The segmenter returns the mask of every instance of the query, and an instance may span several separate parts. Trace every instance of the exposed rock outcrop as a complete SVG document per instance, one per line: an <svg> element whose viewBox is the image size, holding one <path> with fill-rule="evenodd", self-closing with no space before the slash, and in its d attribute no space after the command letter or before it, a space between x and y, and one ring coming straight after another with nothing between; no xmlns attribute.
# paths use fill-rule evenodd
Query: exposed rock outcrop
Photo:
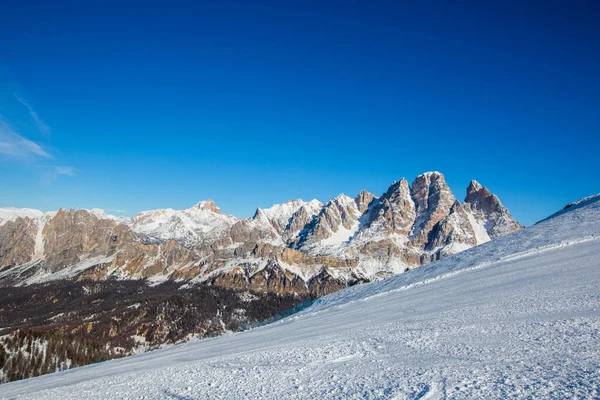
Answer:
<svg viewBox="0 0 600 400"><path fill-rule="evenodd" d="M507 234L523 228L518 222L514 220L508 209L504 207L498 197L487 189L474 180L468 185L465 201L469 206L477 221L483 223L490 238L493 238Z"/></svg>
<svg viewBox="0 0 600 400"><path fill-rule="evenodd" d="M437 223L447 217L455 201L455 198L450 189L446 184L444 176L438 172L430 172L418 176L413 183L411 190L411 196L415 204L416 218L413 229L411 240L415 245L424 245L426 244L429 233Z"/></svg>

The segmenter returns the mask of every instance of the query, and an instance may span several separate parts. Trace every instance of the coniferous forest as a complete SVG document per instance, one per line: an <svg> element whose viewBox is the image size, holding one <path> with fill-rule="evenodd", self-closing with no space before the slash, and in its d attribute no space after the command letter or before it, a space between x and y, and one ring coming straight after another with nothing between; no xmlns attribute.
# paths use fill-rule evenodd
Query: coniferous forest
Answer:
<svg viewBox="0 0 600 400"><path fill-rule="evenodd" d="M7 382L40 375L145 351L165 345L212 336L272 317L304 301L304 297L296 295L261 294L204 286L181 288L179 284L169 282L151 287L143 281L110 281L92 281L79 282L61 281L23 287L5 287L0 294L0 382Z"/></svg>

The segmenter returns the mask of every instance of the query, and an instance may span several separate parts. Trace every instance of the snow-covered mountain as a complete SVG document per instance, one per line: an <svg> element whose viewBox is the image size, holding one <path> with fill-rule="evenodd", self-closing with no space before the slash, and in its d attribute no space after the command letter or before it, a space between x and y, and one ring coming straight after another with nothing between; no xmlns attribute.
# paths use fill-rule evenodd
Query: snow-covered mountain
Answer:
<svg viewBox="0 0 600 400"><path fill-rule="evenodd" d="M351 287L319 299L310 306L280 321L248 331L197 342L0 386L0 398L43 399L192 398L375 398L379 399L496 398L598 398L600 394L600 313L598 254L600 250L600 194L572 204L553 216L533 226L487 242L482 245L385 280ZM434 195L434 199L413 203L418 229L411 229L409 239L419 241L421 230L451 232L457 221L469 220L468 207L452 200L449 195ZM483 212L495 200L484 193L475 207ZM403 204L409 216L413 209L405 195L403 201L389 200L389 204ZM494 237L494 225L482 223L488 236ZM445 222L445 228L428 223L432 218ZM407 230L400 217L394 229ZM441 193L439 181L429 193ZM438 215L421 215L426 207ZM476 233L461 231L464 237Z"/></svg>
<svg viewBox="0 0 600 400"><path fill-rule="evenodd" d="M0 208L0 225L3 225L9 221L12 221L18 218L28 218L33 219L38 218L44 215L44 212L38 210L26 208L19 208L9 207L7 208Z"/></svg>
<svg viewBox="0 0 600 400"><path fill-rule="evenodd" d="M461 251L521 228L495 195L475 181L470 184L463 204L457 201L440 172L430 172L418 176L410 186L406 179L394 182L380 198L363 190L355 198L342 194L323 204L317 200L305 201L297 199L257 210L252 218L242 219L224 214L212 200L203 201L185 210L164 209L143 211L130 218L116 217L99 210L60 210L51 214L29 209L0 209L0 285L28 284L58 279L147 279L154 283L166 280L201 282L227 287L264 291L321 295L355 283L380 279Z"/></svg>
<svg viewBox="0 0 600 400"><path fill-rule="evenodd" d="M130 221L126 221L134 231L152 238L163 240L175 240L187 246L192 246L201 240L201 238L229 228L238 220L234 216L223 214L219 208L211 199L197 203L192 207L184 210L162 209L147 211L143 211L135 215Z"/></svg>

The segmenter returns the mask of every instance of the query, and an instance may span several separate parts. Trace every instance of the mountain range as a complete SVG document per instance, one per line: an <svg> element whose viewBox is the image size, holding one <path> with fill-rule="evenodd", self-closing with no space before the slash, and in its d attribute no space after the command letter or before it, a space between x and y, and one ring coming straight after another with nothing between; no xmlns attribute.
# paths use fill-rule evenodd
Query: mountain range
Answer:
<svg viewBox="0 0 600 400"><path fill-rule="evenodd" d="M463 202L458 201L440 172L429 172L417 176L411 185L405 178L395 182L380 197L363 190L353 198L342 194L323 204L317 200L306 201L295 199L263 209L259 207L251 218L241 219L223 213L212 200L202 201L186 210L161 209L141 212L130 218L112 216L99 209L86 210L62 209L55 212L10 208L0 209L0 286L20 286L59 280L143 280L152 285L167 281L179 282L188 287L200 284L264 293L299 294L318 297L356 283L381 279L461 251L522 228L496 196L476 181L470 182Z"/></svg>

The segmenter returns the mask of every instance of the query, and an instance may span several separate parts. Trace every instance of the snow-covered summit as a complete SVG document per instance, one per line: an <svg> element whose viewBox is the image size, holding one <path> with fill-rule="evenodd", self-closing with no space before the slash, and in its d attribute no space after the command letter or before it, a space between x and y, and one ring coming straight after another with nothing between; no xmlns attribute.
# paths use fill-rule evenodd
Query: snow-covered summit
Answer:
<svg viewBox="0 0 600 400"><path fill-rule="evenodd" d="M223 214L221 210L212 199L208 199L208 200L198 202L197 204L192 207L193 208L208 211L219 214Z"/></svg>
<svg viewBox="0 0 600 400"><path fill-rule="evenodd" d="M222 213L216 204L211 200L202 201L187 209L181 210L175 210L170 208L145 211L140 212L131 218L130 225L135 232L150 236L158 239L165 240L171 239L179 241L187 245L194 245L203 236L208 234L213 231L218 231L229 228L238 220L236 217Z"/></svg>
<svg viewBox="0 0 600 400"><path fill-rule="evenodd" d="M131 218L120 216L116 216L111 214L105 213L107 212L103 209L98 208L95 208L91 209L86 209L89 213L95 216L99 219L109 219L117 222L128 223L130 219Z"/></svg>
<svg viewBox="0 0 600 400"><path fill-rule="evenodd" d="M32 219L40 217L44 215L44 212L35 209L27 208L22 208L9 207L5 208L0 208L0 225L4 225L6 222L14 220L18 218L25 218L27 217Z"/></svg>

